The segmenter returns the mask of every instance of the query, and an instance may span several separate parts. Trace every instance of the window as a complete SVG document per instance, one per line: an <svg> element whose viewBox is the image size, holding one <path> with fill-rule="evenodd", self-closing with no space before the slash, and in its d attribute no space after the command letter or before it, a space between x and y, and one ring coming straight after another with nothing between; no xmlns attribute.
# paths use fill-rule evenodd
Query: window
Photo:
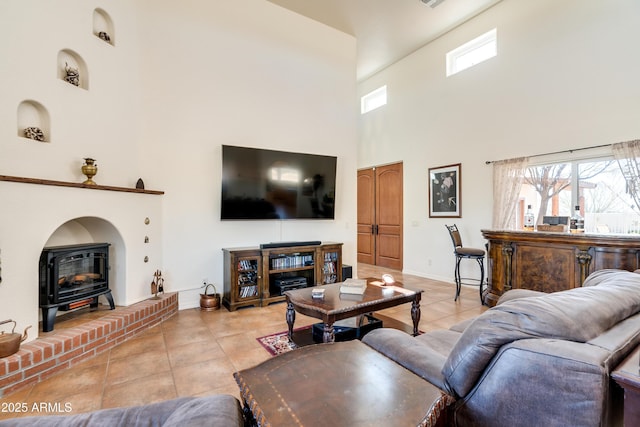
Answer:
<svg viewBox="0 0 640 427"><path fill-rule="evenodd" d="M290 167L273 167L269 169L270 180L278 182L283 183L297 184L300 180L300 170Z"/></svg>
<svg viewBox="0 0 640 427"><path fill-rule="evenodd" d="M385 85L361 97L361 115L387 104L387 89L386 85Z"/></svg>
<svg viewBox="0 0 640 427"><path fill-rule="evenodd" d="M475 65L480 63L497 55L497 28L486 33L447 53L446 58L447 76L450 76Z"/></svg>
<svg viewBox="0 0 640 427"><path fill-rule="evenodd" d="M529 167L526 172L524 182L521 190L517 216L518 228L522 228L522 219L527 205L531 204L538 224L542 223L541 216L573 216L575 206L580 206L580 212L585 221L585 231L595 233L610 233L635 234L640 233L640 213L632 197L626 193L626 182L618 164L613 158L604 158L583 160L563 163L544 164Z"/></svg>

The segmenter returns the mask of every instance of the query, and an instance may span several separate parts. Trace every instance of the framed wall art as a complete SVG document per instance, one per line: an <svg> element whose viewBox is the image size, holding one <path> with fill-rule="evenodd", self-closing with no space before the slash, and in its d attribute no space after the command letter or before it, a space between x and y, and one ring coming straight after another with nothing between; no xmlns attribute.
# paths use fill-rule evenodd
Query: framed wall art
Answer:
<svg viewBox="0 0 640 427"><path fill-rule="evenodd" d="M461 218L461 163L441 167L429 168L429 217L454 218Z"/></svg>

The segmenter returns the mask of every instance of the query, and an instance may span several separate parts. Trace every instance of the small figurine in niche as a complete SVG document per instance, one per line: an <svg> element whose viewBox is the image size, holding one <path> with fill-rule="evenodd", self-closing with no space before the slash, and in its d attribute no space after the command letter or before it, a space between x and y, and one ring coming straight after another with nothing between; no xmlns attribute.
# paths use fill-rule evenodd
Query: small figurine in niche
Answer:
<svg viewBox="0 0 640 427"><path fill-rule="evenodd" d="M41 129L37 127L28 127L24 129L24 134L26 138L32 139L38 141L44 141L44 135Z"/></svg>
<svg viewBox="0 0 640 427"><path fill-rule="evenodd" d="M65 63L65 70L66 76L65 74L64 80L71 84L75 86L79 86L80 82L80 77L79 72L77 68L74 68L68 65L68 63Z"/></svg>
<svg viewBox="0 0 640 427"><path fill-rule="evenodd" d="M109 34L103 31L99 31L101 32L98 32L98 37L104 41L110 43L111 41Z"/></svg>

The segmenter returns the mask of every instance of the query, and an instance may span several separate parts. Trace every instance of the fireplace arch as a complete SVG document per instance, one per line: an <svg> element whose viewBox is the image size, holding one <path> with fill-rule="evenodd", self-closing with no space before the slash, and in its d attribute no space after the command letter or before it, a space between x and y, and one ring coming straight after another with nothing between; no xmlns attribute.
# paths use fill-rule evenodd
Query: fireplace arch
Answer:
<svg viewBox="0 0 640 427"><path fill-rule="evenodd" d="M110 269L109 272L109 282L112 295L116 305L126 305L126 282L125 278L126 264L126 252L124 240L118 229L109 221L105 219L97 217L80 217L67 221L54 230L43 247L71 245L89 243L106 242L110 243L109 254Z"/></svg>
<svg viewBox="0 0 640 427"><path fill-rule="evenodd" d="M110 242L112 246L110 278L113 282L113 292L117 306L126 307L150 297L149 284L156 269L163 269L163 197L156 197L164 193L121 187L106 187L99 185L93 188L70 182L39 180L2 175L0 179L0 189L6 209L0 209L0 252L2 267L2 281L0 285L0 313L16 322L19 330L31 325L34 331L38 329L41 313L39 306L39 261L43 248L48 245L63 245L90 242ZM37 339L39 334L30 334L25 343ZM150 236L149 243L145 243L144 236ZM164 290L171 290L171 283Z"/></svg>

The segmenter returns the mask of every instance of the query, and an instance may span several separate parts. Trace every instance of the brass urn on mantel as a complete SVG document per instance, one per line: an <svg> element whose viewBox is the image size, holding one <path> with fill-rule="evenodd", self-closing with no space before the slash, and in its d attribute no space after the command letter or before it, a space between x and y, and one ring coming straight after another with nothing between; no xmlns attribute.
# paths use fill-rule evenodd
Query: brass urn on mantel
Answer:
<svg viewBox="0 0 640 427"><path fill-rule="evenodd" d="M87 176L87 180L84 181L83 184L88 185L97 185L92 179L97 173L98 169L95 163L95 159L89 158L84 158L85 162L81 169L83 174Z"/></svg>

